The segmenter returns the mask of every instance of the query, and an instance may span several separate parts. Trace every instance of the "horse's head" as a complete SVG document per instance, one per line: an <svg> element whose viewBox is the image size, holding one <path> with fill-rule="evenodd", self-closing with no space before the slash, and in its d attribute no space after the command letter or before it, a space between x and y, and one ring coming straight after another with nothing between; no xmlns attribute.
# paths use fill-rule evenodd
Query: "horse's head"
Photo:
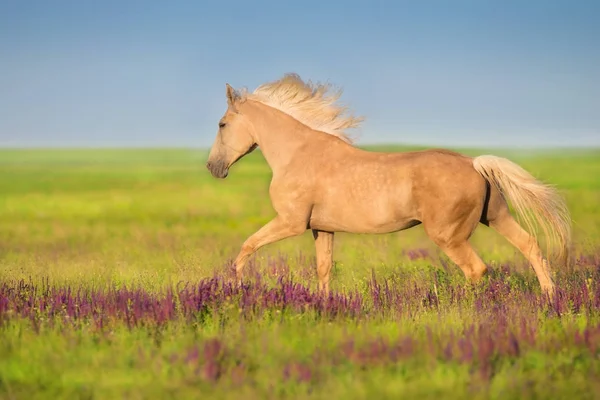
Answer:
<svg viewBox="0 0 600 400"><path fill-rule="evenodd" d="M255 149L257 145L253 133L253 125L249 120L239 109L239 105L240 95L228 84L226 84L226 93L228 108L224 115L219 122L219 128L208 158L206 166L213 176L217 178L226 178L230 167L241 158Z"/></svg>

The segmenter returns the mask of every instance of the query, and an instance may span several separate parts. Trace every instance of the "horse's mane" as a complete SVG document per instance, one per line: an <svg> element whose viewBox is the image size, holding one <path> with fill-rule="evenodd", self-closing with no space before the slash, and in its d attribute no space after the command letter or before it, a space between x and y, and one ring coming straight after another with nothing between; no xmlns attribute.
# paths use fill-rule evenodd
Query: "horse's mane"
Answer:
<svg viewBox="0 0 600 400"><path fill-rule="evenodd" d="M258 87L251 93L241 93L242 98L254 100L279 110L289 115L313 129L327 133L337 137L348 143L353 143L346 130L358 127L364 118L351 115L344 115L349 109L335 102L341 97L342 89L330 93L331 85L318 83L314 85L311 81L305 82L296 73L287 73L281 79L263 84Z"/></svg>

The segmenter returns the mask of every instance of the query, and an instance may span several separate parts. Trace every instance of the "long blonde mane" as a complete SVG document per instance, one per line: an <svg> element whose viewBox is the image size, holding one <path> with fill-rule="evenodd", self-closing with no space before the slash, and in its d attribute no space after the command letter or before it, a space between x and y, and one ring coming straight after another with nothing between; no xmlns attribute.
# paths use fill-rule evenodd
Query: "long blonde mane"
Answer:
<svg viewBox="0 0 600 400"><path fill-rule="evenodd" d="M336 103L342 93L341 88L331 92L332 86L328 84L305 82L296 73L287 73L281 79L263 84L258 87L251 93L240 93L242 99L248 99L257 101L286 113L312 129L328 133L341 139L348 143L354 142L346 131L358 127L365 118L352 115L343 115L348 111L347 107Z"/></svg>

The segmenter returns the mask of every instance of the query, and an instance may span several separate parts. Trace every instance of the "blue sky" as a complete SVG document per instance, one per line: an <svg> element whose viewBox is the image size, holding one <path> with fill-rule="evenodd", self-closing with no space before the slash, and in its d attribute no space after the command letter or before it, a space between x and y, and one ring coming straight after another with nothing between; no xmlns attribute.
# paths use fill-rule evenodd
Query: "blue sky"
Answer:
<svg viewBox="0 0 600 400"><path fill-rule="evenodd" d="M168 146L205 147L211 145L219 119L225 109L225 83L251 89L286 72L298 72L303 78L334 83L344 88L343 101L366 118L357 143L410 143L437 146L600 146L600 2L588 1L343 1L145 1L47 1L7 0L0 2L0 146Z"/></svg>

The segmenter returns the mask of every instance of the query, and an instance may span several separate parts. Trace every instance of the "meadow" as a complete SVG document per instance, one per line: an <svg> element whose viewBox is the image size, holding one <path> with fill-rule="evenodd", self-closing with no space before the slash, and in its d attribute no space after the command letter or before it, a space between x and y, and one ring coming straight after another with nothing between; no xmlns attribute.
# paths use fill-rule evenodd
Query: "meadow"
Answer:
<svg viewBox="0 0 600 400"><path fill-rule="evenodd" d="M205 398L234 399L309 398L463 398L478 399L565 398L592 399L600 396L600 149L539 151L456 149L472 155L488 153L506 156L564 193L573 218L573 263L569 268L553 270L559 291L552 303L542 297L535 275L521 254L491 229L480 225L471 241L490 269L485 281L475 289L465 287L463 273L432 245L420 226L399 233L383 235L336 234L330 297L317 295L313 240L310 232L262 248L247 266L248 281L240 288L232 284L231 264L244 240L274 215L268 196L270 171L259 152L252 153L231 169L228 179L216 181L204 167L207 151L191 149L59 149L53 150L0 150L0 398L23 399ZM401 147L372 147L373 151L387 150L406 151Z"/></svg>

